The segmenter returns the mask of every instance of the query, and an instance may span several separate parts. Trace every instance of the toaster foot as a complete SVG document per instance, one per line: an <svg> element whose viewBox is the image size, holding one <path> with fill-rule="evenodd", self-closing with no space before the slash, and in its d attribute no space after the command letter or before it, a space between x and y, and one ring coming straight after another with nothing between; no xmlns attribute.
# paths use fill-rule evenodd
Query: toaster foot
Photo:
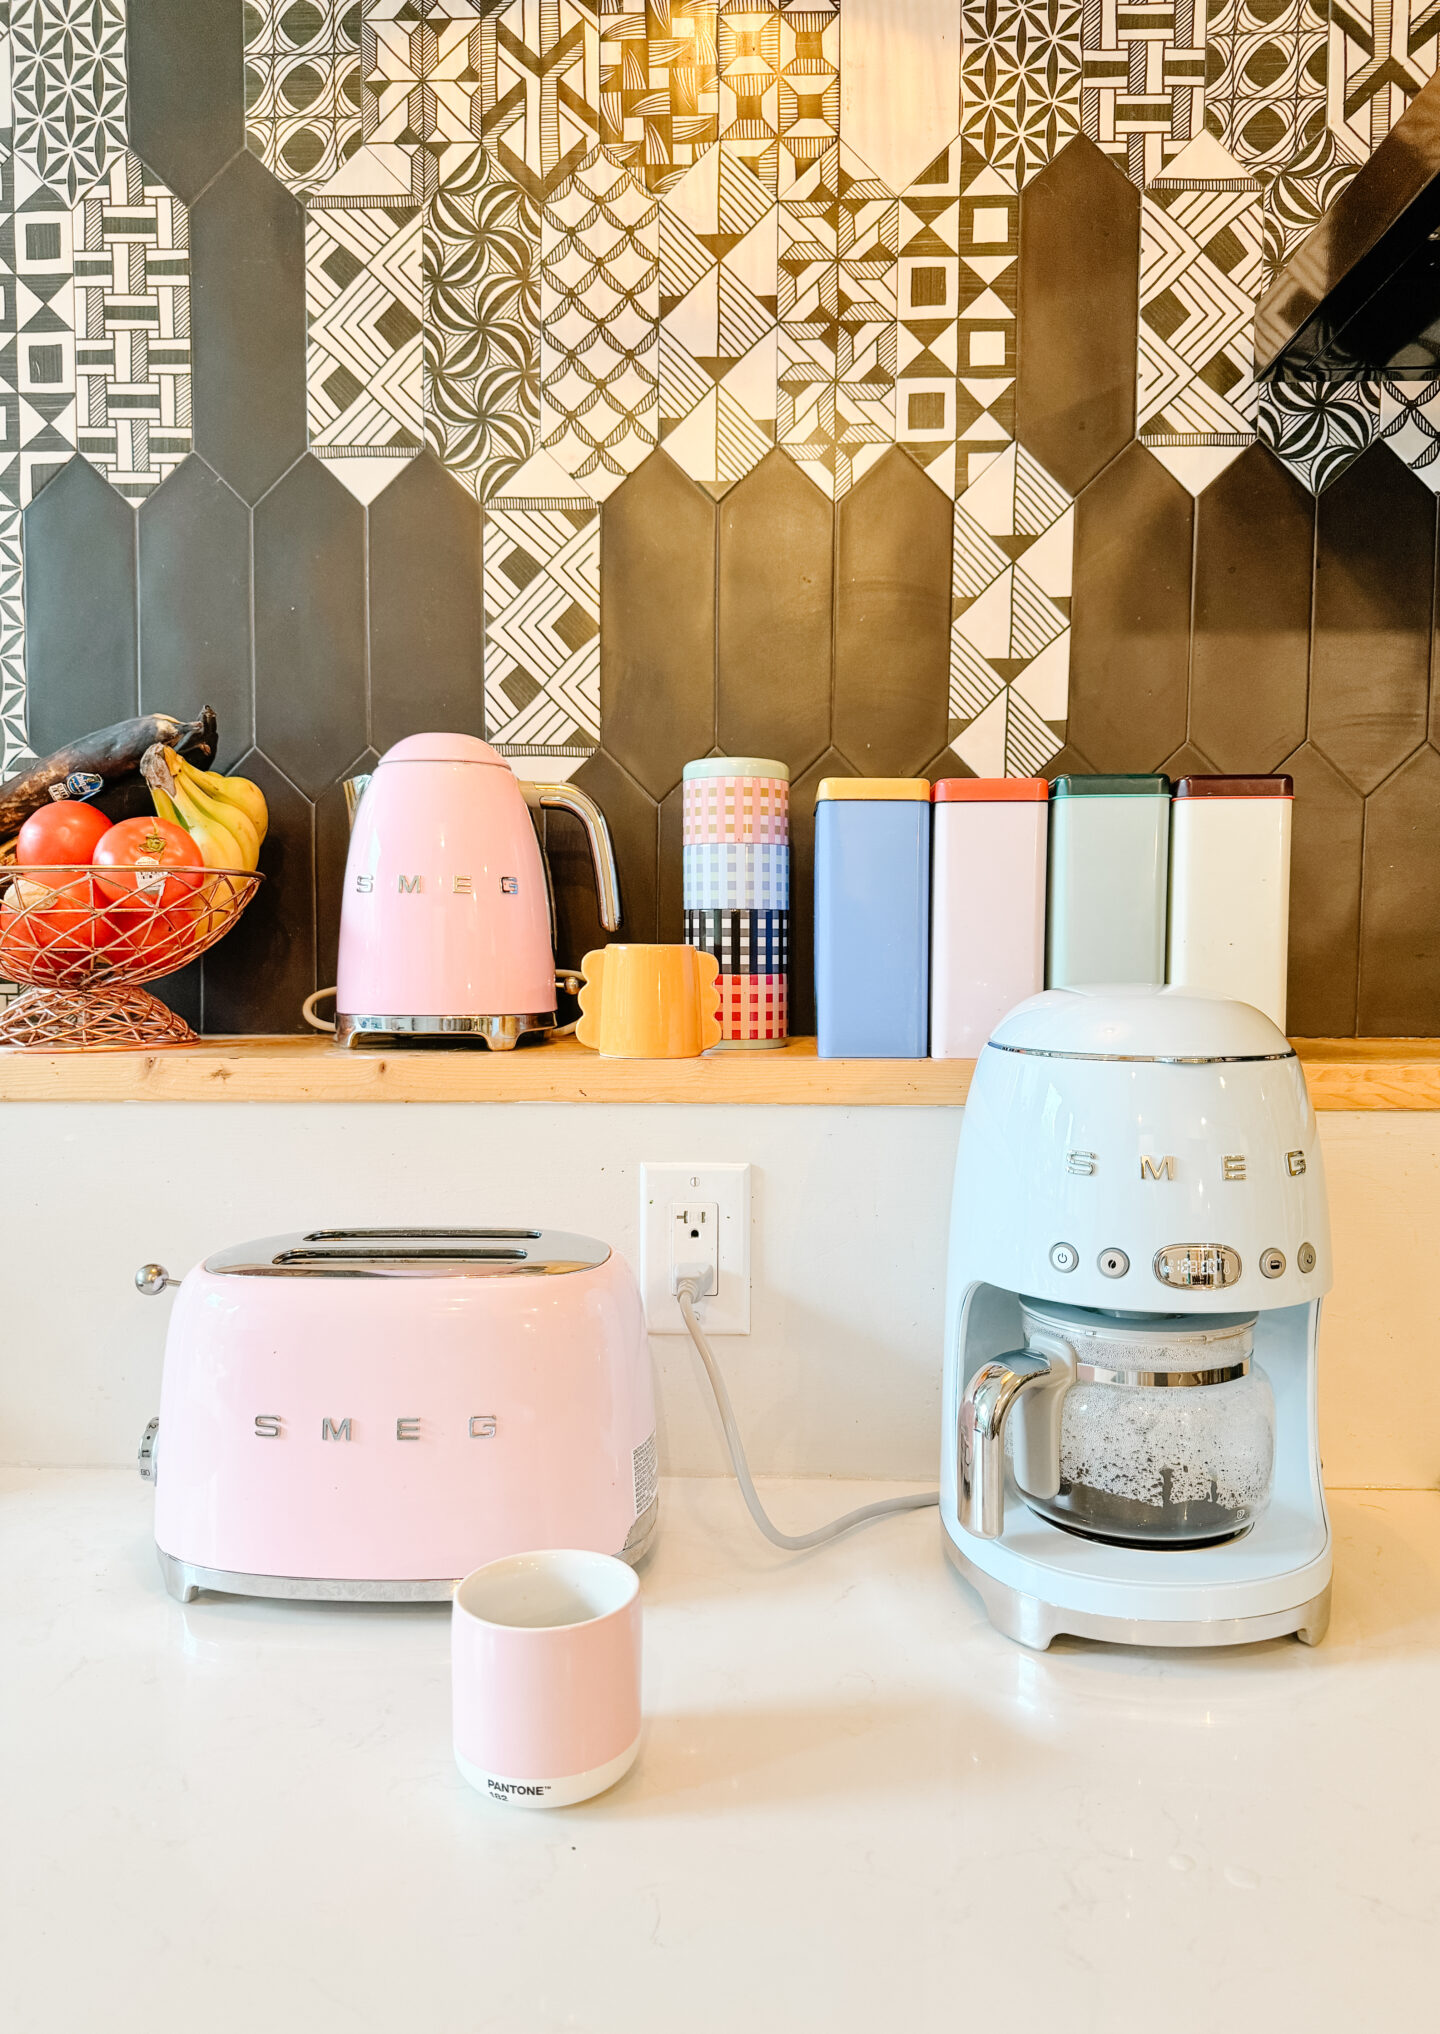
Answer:
<svg viewBox="0 0 1440 2034"><path fill-rule="evenodd" d="M177 1602L189 1603L202 1592L293 1601L403 1603L449 1603L460 1578L382 1579L295 1577L253 1574L209 1568L177 1559L157 1547L157 1557L167 1591Z"/></svg>

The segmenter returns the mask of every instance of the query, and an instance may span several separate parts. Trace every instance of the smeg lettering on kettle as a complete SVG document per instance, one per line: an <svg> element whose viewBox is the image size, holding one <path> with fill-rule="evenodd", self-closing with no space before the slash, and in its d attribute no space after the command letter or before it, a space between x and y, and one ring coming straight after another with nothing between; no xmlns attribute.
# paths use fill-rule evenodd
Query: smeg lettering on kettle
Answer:
<svg viewBox="0 0 1440 2034"><path fill-rule="evenodd" d="M353 1415L338 1419L328 1415L321 1418L320 1437L323 1441L351 1441L357 1439ZM284 1415L258 1414L254 1416L253 1437L259 1439L287 1438ZM466 1425L466 1438L485 1441L496 1437L499 1422L494 1414L470 1415ZM423 1440L422 1419L417 1415L401 1415L395 1421L394 1439L400 1443Z"/></svg>
<svg viewBox="0 0 1440 2034"><path fill-rule="evenodd" d="M1158 1183L1175 1181L1180 1162L1174 1154L1155 1155L1142 1153L1139 1158L1139 1174L1142 1181ZM1073 1149L1065 1153L1065 1170L1070 1175L1083 1178L1094 1178L1100 1170L1100 1155L1093 1150ZM1220 1155L1218 1162L1221 1180L1226 1183L1242 1183L1248 1180L1248 1159L1242 1152ZM1292 1178L1304 1177L1307 1169L1306 1156L1304 1149L1292 1149L1283 1155L1287 1175Z"/></svg>
<svg viewBox="0 0 1440 2034"><path fill-rule="evenodd" d="M421 895L426 884L422 873L401 874L396 877L397 895ZM451 876L449 883L449 893L455 895L475 895L473 876L467 873L458 873ZM355 893L361 895L375 894L375 876L371 873L356 874L354 886ZM519 879L512 875L503 875L498 878L499 893L508 896L518 895L520 891ZM438 880L440 891L445 892L446 884L444 877Z"/></svg>

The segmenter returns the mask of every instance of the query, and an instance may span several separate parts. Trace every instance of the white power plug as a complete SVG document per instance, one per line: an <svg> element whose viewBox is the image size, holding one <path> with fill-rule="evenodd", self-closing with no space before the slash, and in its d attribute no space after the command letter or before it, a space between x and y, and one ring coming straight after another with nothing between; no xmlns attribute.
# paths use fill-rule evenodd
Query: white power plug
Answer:
<svg viewBox="0 0 1440 2034"><path fill-rule="evenodd" d="M681 1279L693 1279L696 1283L696 1297L716 1293L719 1285L719 1245L720 1227L718 1202L699 1200L671 1203L669 1245L669 1291L677 1293Z"/></svg>

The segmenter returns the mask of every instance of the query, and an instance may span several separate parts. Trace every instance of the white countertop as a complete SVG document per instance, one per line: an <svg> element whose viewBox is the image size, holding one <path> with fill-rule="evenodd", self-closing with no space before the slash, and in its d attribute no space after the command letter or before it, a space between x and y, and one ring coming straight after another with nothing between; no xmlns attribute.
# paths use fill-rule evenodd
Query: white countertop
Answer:
<svg viewBox="0 0 1440 2034"><path fill-rule="evenodd" d="M658 1548L645 1574L647 1727L639 1766L610 1796L548 1816L497 1807L470 1792L450 1762L446 1611L167 1599L149 1547L150 1492L126 1471L0 1473L0 2016L10 2034L315 2034L374 2029L389 2034L810 2034L969 2034L976 2029L1236 2034L1435 2025L1440 1876L1440 1493L1338 1493L1336 1610L1327 1643L1312 1652L1289 1640L1219 1654L1158 1654L1061 1643L1037 1656L998 1638L941 1557L933 1512L884 1522L810 1556L782 1556L757 1537L728 1482L667 1483ZM810 1483L767 1487L781 1520L801 1527L892 1487Z"/></svg>

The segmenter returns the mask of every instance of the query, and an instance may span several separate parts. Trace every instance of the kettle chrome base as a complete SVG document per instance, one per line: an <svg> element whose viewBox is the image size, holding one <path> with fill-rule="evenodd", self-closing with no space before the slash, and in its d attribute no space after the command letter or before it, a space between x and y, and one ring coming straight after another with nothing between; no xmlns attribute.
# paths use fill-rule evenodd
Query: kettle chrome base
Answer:
<svg viewBox="0 0 1440 2034"><path fill-rule="evenodd" d="M1003 1583L965 1556L942 1525L942 1544L950 1564L979 1594L990 1622L999 1633L1034 1650L1046 1650L1055 1637L1063 1635L1134 1646L1189 1648L1247 1644L1293 1634L1305 1645L1319 1645L1326 1635L1330 1616L1331 1587L1328 1581L1321 1592L1303 1603L1267 1613L1209 1621L1134 1619L1059 1607Z"/></svg>
<svg viewBox="0 0 1440 2034"><path fill-rule="evenodd" d="M180 1560L156 1546L157 1559L167 1593L177 1602L188 1603L204 1592L249 1597L305 1601L409 1603L449 1602L463 1576L427 1579L336 1579L249 1574L210 1568ZM658 1494L636 1521L617 1557L635 1568L649 1554L658 1523L659 1499Z"/></svg>
<svg viewBox="0 0 1440 2034"><path fill-rule="evenodd" d="M527 1037L547 1035L557 1027L557 1011L545 1013L515 1014L384 1015L336 1013L335 1039L338 1046L357 1050L379 1045L395 1047L414 1042L476 1043L497 1051L512 1050Z"/></svg>

